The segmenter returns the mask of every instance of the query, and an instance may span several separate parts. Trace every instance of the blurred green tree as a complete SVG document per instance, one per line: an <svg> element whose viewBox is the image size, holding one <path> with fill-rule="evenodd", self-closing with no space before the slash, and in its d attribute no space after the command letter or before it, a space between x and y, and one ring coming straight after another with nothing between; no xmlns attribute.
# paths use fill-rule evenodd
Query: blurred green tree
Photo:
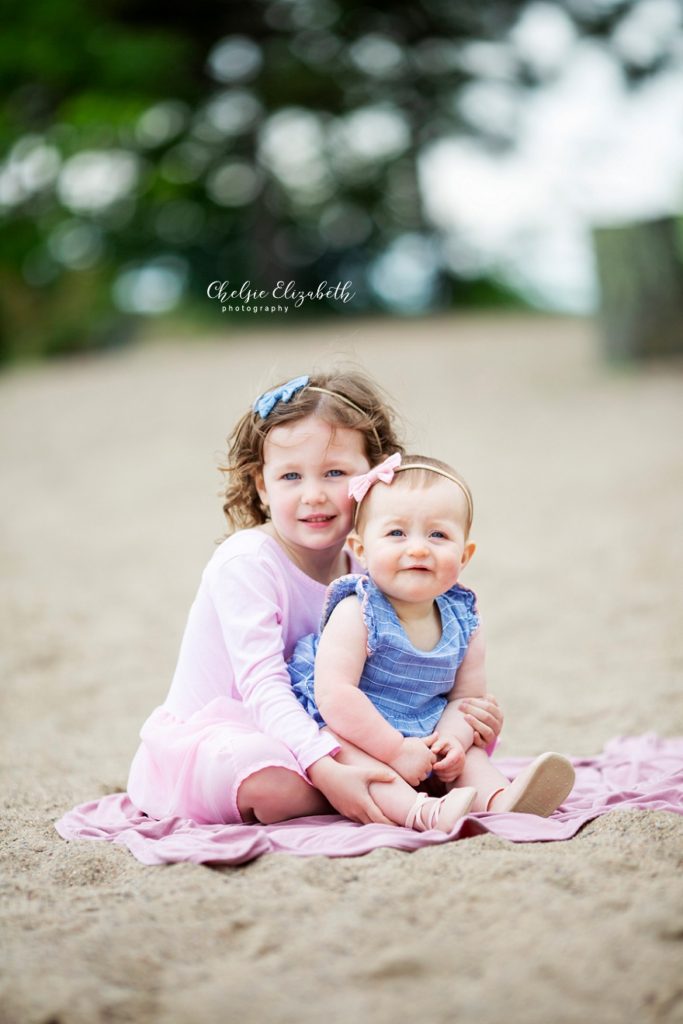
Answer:
<svg viewBox="0 0 683 1024"><path fill-rule="evenodd" d="M476 130L460 119L457 93L475 74L463 48L472 41L501 42L526 4L507 0L478 3L473 0L399 0L390 6L338 0L201 0L189 6L148 0L35 0L30 6L5 2L0 33L0 87L5 98L0 122L0 358L83 349L114 342L128 330L124 314L165 312L183 298L207 310L206 287L214 279L250 280L265 288L294 277L299 288L312 288L321 280L353 280L356 310L382 306L379 258L389 253L427 267L413 294L396 296L399 308L445 307L455 300L515 301L503 288L486 281L460 281L442 257L419 195L417 156L434 139ZM608 39L635 0L565 2L580 31ZM520 90L538 88L538 73L511 49L505 63L509 80ZM488 133L489 146L504 149L512 140L513 128ZM658 59L624 69L633 80L658 70Z"/></svg>

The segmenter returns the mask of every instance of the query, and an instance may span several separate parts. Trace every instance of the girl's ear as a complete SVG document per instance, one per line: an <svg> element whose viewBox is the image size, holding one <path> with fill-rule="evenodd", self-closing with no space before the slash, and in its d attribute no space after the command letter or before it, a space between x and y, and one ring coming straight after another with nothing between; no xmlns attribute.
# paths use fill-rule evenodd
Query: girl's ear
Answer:
<svg viewBox="0 0 683 1024"><path fill-rule="evenodd" d="M461 560L461 568L464 568L469 562L473 556L476 550L476 543L471 542L467 544L466 543Z"/></svg>
<svg viewBox="0 0 683 1024"><path fill-rule="evenodd" d="M254 476L254 482L259 497L263 505L267 507L267 492L265 488L263 473L259 470Z"/></svg>
<svg viewBox="0 0 683 1024"><path fill-rule="evenodd" d="M361 537L354 531L347 537L347 543L351 551L357 560L365 567L366 565L364 557L364 546Z"/></svg>

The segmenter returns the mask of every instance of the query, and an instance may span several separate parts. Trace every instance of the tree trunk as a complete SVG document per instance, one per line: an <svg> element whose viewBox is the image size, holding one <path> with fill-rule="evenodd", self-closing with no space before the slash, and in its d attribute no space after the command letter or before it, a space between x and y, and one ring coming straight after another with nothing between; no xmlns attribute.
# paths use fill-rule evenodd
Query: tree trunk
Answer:
<svg viewBox="0 0 683 1024"><path fill-rule="evenodd" d="M677 238L677 225L673 217L626 226L595 228L593 234L598 274L601 291L600 323L607 358L616 361L661 356L683 351L683 260Z"/></svg>

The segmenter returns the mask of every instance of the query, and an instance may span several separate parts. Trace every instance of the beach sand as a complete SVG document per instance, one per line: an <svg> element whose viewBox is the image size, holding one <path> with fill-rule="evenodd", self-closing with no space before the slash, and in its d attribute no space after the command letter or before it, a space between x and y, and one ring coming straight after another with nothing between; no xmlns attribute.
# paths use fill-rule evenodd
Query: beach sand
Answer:
<svg viewBox="0 0 683 1024"><path fill-rule="evenodd" d="M515 845L489 835L407 853L385 849L357 859L292 858L273 854L239 868L144 867L122 846L61 841L52 824L69 806L124 788L141 721L165 697L185 619L203 567L223 529L216 468L230 426L258 391L277 379L337 360L353 360L381 380L402 411L411 446L455 463L474 488L476 554L462 581L476 589L488 633L490 687L507 712L501 754L532 755L546 749L590 756L617 734L683 734L681 605L683 370L680 363L611 370L602 365L591 325L580 320L483 316L416 321L355 321L181 343L160 341L99 356L11 371L0 382L3 485L1 545L3 722L2 965L0 1020L5 1024L135 1023L382 1024L414 1020L442 1024L611 1024L683 1021L683 819L663 812L616 811L590 824L569 842Z"/></svg>

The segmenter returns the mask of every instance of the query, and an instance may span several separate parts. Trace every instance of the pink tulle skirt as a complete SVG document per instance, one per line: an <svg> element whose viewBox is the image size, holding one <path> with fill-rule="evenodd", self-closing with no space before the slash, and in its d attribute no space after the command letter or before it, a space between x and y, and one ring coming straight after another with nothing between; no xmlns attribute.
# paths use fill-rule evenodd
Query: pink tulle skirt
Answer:
<svg viewBox="0 0 683 1024"><path fill-rule="evenodd" d="M259 731L248 710L242 703L228 697L215 699L186 720L181 720L160 706L154 710L141 729L141 744L133 760L128 781L128 792L134 804L152 818L178 817L191 819L199 824L242 823L237 804L238 789L245 778L265 767L284 767L307 779L292 753L283 743Z"/></svg>

